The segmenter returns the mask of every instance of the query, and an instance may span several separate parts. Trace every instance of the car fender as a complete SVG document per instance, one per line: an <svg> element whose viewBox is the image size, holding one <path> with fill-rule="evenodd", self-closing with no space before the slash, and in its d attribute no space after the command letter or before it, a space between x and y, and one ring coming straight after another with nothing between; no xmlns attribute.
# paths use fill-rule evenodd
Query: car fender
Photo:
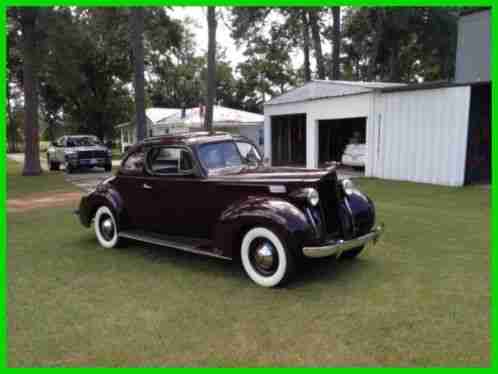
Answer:
<svg viewBox="0 0 498 374"><path fill-rule="evenodd" d="M299 252L305 240L313 236L314 232L303 211L290 202L280 198L268 197L250 197L246 199L232 204L223 211L218 220L215 226L214 239L214 245L225 257L237 257L240 250L240 242L244 233L253 227L260 226L268 228L275 232L289 249L293 251Z"/></svg>
<svg viewBox="0 0 498 374"><path fill-rule="evenodd" d="M97 209L104 205L109 207L114 212L117 227L121 228L127 225L129 220L126 214L125 206L122 198L118 191L107 184L104 183L97 186L97 189L82 198L79 207L78 211L81 223L85 226L89 227Z"/></svg>

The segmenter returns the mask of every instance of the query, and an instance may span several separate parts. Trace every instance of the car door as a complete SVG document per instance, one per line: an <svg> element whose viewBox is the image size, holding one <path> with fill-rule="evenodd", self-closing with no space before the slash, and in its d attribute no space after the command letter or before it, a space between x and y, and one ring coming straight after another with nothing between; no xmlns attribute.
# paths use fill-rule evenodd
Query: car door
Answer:
<svg viewBox="0 0 498 374"><path fill-rule="evenodd" d="M201 177L193 155L189 148L181 146L156 146L149 151L146 158L146 170L149 176L147 180L149 197L154 203L149 212L150 227L154 232L175 236L183 236L197 238L204 238L208 237L207 223L204 216L203 203L210 197L205 190L207 186Z"/></svg>
<svg viewBox="0 0 498 374"><path fill-rule="evenodd" d="M60 163L64 163L65 161L65 156L64 149L67 136L63 136L56 141L55 154L55 159Z"/></svg>
<svg viewBox="0 0 498 374"><path fill-rule="evenodd" d="M132 229L142 229L146 231L150 231L150 218L151 212L154 208L153 196L149 193L149 178L145 172L144 164L145 150L140 148L130 154L124 159L115 182L115 186L123 200L127 216Z"/></svg>

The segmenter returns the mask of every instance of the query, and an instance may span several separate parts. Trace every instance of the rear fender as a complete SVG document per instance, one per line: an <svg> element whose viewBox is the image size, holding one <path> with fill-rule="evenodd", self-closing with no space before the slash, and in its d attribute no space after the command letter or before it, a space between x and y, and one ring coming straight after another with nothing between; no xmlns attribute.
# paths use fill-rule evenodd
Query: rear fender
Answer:
<svg viewBox="0 0 498 374"><path fill-rule="evenodd" d="M300 209L286 200L274 198L260 197L262 198L252 198L242 201L236 202L223 211L215 227L214 240L214 246L219 250L223 256L235 258L239 255L241 239L245 232L254 227L260 226L268 228L275 232L289 249L298 252L306 239L315 234L305 215Z"/></svg>

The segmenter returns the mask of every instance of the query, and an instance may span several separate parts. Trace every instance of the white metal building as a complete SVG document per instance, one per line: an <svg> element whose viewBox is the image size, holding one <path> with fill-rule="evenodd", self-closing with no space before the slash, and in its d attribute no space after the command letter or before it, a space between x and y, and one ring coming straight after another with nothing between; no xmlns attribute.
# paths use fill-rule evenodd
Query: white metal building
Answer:
<svg viewBox="0 0 498 374"><path fill-rule="evenodd" d="M490 155L490 83L434 84L406 85L390 83L375 83L332 81L313 81L275 98L265 104L265 155L275 165L300 164L310 168L315 168L329 161L337 161L353 131L361 133L368 152L365 168L365 176L455 186L459 186L473 181L489 179Z"/></svg>

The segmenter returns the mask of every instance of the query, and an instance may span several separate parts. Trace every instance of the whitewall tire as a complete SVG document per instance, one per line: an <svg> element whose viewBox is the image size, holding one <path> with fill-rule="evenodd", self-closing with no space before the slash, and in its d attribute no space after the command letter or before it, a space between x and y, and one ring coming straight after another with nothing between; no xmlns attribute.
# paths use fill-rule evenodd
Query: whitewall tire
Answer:
<svg viewBox="0 0 498 374"><path fill-rule="evenodd" d="M264 287L274 287L282 284L289 278L293 271L294 267L293 257L284 244L276 234L270 230L262 227L257 227L250 230L244 235L241 245L241 261L244 269L248 276L257 284Z"/></svg>
<svg viewBox="0 0 498 374"><path fill-rule="evenodd" d="M113 248L117 246L119 242L118 230L117 229L116 220L113 213L109 207L105 206L100 206L95 214L94 225L96 236L100 245L105 248Z"/></svg>

